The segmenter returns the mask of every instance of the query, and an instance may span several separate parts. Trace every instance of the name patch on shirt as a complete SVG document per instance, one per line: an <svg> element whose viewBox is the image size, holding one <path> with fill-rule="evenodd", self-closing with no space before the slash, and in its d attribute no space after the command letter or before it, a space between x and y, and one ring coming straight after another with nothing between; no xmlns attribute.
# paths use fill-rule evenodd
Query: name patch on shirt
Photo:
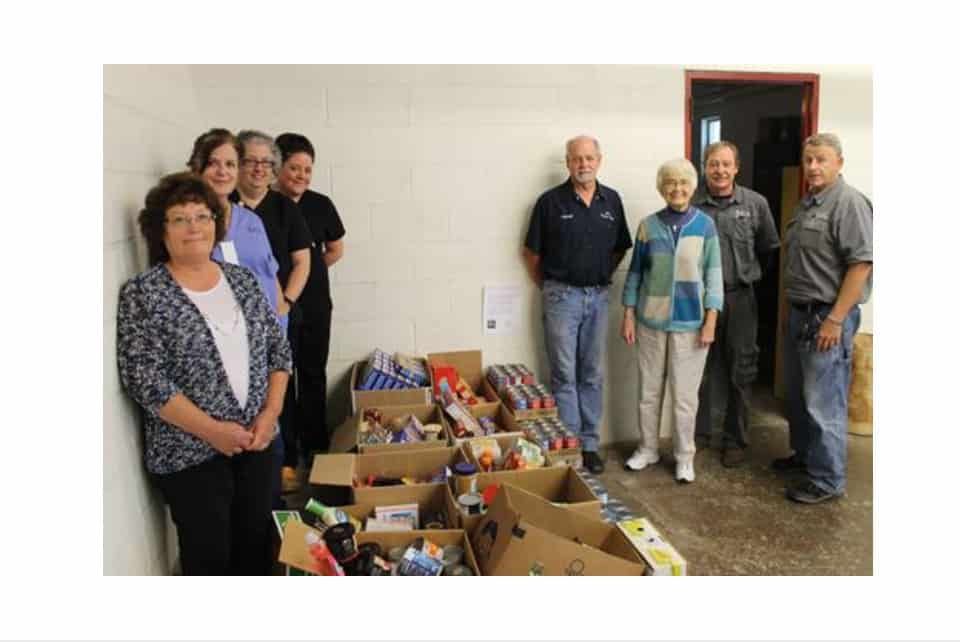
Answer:
<svg viewBox="0 0 960 642"><path fill-rule="evenodd" d="M220 244L221 251L225 262L239 265L239 258L234 243L231 241L222 241Z"/></svg>

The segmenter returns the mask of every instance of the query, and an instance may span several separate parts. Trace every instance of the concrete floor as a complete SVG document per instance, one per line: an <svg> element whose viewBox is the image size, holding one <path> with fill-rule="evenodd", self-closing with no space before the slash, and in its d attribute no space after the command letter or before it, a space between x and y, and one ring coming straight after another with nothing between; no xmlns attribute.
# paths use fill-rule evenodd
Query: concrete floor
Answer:
<svg viewBox="0 0 960 642"><path fill-rule="evenodd" d="M623 463L637 444L619 444L605 451L606 471L597 477L606 485L610 496L627 504L640 517L647 517L687 560L690 575L873 575L873 473L872 438L848 435L848 484L846 497L816 505L797 504L784 498L786 477L770 470L771 460L789 453L787 423L769 389L757 389L752 420L752 445L747 463L736 469L723 468L718 448L699 449L695 459L696 482L678 485L673 479L674 466L669 439L661 442L661 461L649 470L634 472L624 470Z"/></svg>

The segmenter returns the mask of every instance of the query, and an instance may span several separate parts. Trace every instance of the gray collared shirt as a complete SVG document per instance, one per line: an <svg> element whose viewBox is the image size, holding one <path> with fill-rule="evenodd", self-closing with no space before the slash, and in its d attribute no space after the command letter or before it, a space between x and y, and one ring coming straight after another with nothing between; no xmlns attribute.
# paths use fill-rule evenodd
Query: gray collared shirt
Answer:
<svg viewBox="0 0 960 642"><path fill-rule="evenodd" d="M758 255L778 248L780 244L776 226L766 198L753 190L737 185L730 199L716 198L710 195L705 184L701 184L692 202L714 219L719 235L724 283L726 288L750 284L762 278L762 271Z"/></svg>
<svg viewBox="0 0 960 642"><path fill-rule="evenodd" d="M863 262L872 263L872 245L873 211L869 200L840 176L833 185L818 193L807 193L794 209L794 216L785 233L786 259L784 287L787 300L796 303L815 301L830 303L835 301L849 265ZM870 296L872 285L872 272L858 303L864 303Z"/></svg>

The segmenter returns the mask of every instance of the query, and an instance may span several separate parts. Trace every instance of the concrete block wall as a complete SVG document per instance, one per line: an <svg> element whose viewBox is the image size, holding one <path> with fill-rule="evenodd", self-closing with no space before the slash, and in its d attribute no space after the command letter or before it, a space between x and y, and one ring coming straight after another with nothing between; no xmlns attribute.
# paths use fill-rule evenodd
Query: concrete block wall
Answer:
<svg viewBox="0 0 960 642"><path fill-rule="evenodd" d="M566 179L563 142L571 136L585 132L600 138L604 157L599 179L621 192L632 233L641 218L663 206L653 181L659 162L683 155L684 79L682 66L583 65L579 66L363 66L198 66L110 72L105 75L105 160L105 202L111 210L105 216L105 337L109 338L116 287L133 267L131 228L121 211L142 197L155 172L181 168L194 137L208 127L257 128L275 134L290 130L306 134L318 149L313 188L332 196L346 225L345 256L331 271L334 315L328 376L331 420L339 420L348 412L347 381L351 364L376 348L420 354L440 350L483 349L485 363L526 362L546 377L538 292L526 275L519 255L533 202L542 191ZM783 71L821 73L820 129L838 132L846 143L847 179L869 194L872 190L872 72L869 67L798 66ZM608 342L604 442L637 439L635 357L619 340L620 292L629 255L614 278ZM513 336L483 337L481 327L482 286L511 283L523 287L523 329ZM128 407L104 435L134 421ZM105 404L123 407L126 402L105 392ZM727 69L780 71L772 67L723 66ZM105 344L105 365L114 362L110 346ZM863 326L871 328L869 310ZM143 88L140 73L150 79Z"/></svg>
<svg viewBox="0 0 960 642"><path fill-rule="evenodd" d="M138 408L122 392L116 364L116 316L118 291L125 281L145 267L146 257L135 222L147 191L162 174L182 169L198 127L190 78L186 67L162 66L104 66L104 122L103 235L104 267L103 396L104 410L103 459L104 575L144 575L169 573L177 550L164 506L148 480L142 461L142 437Z"/></svg>

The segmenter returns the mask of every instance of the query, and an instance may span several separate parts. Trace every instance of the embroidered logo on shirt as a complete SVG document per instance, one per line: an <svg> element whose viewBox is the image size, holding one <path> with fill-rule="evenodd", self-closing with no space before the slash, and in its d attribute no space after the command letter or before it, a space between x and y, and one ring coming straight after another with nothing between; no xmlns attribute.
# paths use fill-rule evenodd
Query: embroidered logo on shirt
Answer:
<svg viewBox="0 0 960 642"><path fill-rule="evenodd" d="M600 214L601 219L602 218L611 221L615 220L614 216L608 211L605 211Z"/></svg>
<svg viewBox="0 0 960 642"><path fill-rule="evenodd" d="M569 220L574 218L574 214L563 211L562 211L560 215L560 218L564 220Z"/></svg>

